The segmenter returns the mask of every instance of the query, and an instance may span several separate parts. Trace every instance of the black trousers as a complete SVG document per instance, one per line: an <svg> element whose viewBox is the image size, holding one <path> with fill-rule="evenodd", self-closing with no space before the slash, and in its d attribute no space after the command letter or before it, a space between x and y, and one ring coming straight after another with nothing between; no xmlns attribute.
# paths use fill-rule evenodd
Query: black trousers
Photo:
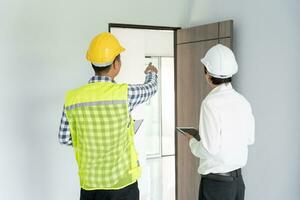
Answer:
<svg viewBox="0 0 300 200"><path fill-rule="evenodd" d="M139 193L138 184L136 181L135 183L128 186L124 188L117 190L90 190L92 191L81 189L80 198L80 200L139 200Z"/></svg>
<svg viewBox="0 0 300 200"><path fill-rule="evenodd" d="M244 200L245 189L245 185L242 176L238 176L240 177L234 177L233 180L218 180L207 177L202 177L200 185L199 194L199 200Z"/></svg>

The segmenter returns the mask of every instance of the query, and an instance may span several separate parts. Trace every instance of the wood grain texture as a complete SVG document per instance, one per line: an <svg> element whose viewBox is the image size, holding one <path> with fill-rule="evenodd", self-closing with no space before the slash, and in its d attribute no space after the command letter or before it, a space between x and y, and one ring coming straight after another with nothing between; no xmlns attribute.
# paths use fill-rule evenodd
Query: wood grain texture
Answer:
<svg viewBox="0 0 300 200"><path fill-rule="evenodd" d="M177 48L177 67L178 71L177 76L177 103L176 107L178 114L176 126L192 126L198 128L199 126L199 118L201 102L209 91L209 89L206 83L204 72L204 66L200 63L200 58L204 57L207 50L218 43L218 40L213 40L204 42L194 43L179 45ZM177 176L178 194L178 200L184 200L197 199L199 190L200 176L197 172L199 164L199 159L192 155L187 138L181 134L177 134L177 149L178 147L177 156L178 160L177 167L178 172Z"/></svg>
<svg viewBox="0 0 300 200"><path fill-rule="evenodd" d="M232 49L232 39L230 38L224 38L226 39L221 39L220 38L219 43L224 45Z"/></svg>
<svg viewBox="0 0 300 200"><path fill-rule="evenodd" d="M219 22L219 38L230 37L232 37L233 33L233 20L229 20L227 21Z"/></svg>
<svg viewBox="0 0 300 200"><path fill-rule="evenodd" d="M194 27L183 29L178 30L177 33L177 44L187 43L201 41L205 40L209 40L218 38L218 23L216 23L212 24Z"/></svg>

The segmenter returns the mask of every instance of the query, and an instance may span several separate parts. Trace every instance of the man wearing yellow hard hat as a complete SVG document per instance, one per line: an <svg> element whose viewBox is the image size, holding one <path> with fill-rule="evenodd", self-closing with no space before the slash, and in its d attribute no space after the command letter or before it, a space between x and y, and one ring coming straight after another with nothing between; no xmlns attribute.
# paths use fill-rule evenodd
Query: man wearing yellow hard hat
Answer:
<svg viewBox="0 0 300 200"><path fill-rule="evenodd" d="M137 181L141 172L134 144L134 122L131 117L130 113L137 105L147 101L157 92L157 70L153 65L149 65L145 70L146 77L144 84L132 85L134 84L117 84L114 80L121 68L121 61L120 54L125 50L120 44L118 40L110 33L102 33L93 38L86 55L87 60L90 61L95 72L95 76L92 77L87 84L81 87L67 92L65 102L59 133L59 140L61 144L73 146L78 166L78 171L81 189L80 200L139 200L139 191Z"/></svg>

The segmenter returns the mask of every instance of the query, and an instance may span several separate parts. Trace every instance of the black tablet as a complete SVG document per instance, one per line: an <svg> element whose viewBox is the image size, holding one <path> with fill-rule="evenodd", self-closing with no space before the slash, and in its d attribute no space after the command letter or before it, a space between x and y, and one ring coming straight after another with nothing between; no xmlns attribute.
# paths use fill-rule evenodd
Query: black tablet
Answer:
<svg viewBox="0 0 300 200"><path fill-rule="evenodd" d="M200 141L200 137L199 132L196 128L192 127L176 127L176 130L183 134L188 134L192 136L197 140Z"/></svg>

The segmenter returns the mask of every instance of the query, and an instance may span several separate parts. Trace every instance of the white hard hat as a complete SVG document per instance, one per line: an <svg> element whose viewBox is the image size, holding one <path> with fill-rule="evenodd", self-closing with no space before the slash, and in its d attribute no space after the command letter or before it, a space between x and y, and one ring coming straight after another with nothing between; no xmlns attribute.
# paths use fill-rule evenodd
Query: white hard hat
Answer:
<svg viewBox="0 0 300 200"><path fill-rule="evenodd" d="M228 78L237 73L238 69L238 65L236 61L235 57L232 51L227 47L223 45L219 44L218 44L209 49L204 58L201 59L201 61L205 66L206 67L209 74L214 77L219 78Z"/></svg>

